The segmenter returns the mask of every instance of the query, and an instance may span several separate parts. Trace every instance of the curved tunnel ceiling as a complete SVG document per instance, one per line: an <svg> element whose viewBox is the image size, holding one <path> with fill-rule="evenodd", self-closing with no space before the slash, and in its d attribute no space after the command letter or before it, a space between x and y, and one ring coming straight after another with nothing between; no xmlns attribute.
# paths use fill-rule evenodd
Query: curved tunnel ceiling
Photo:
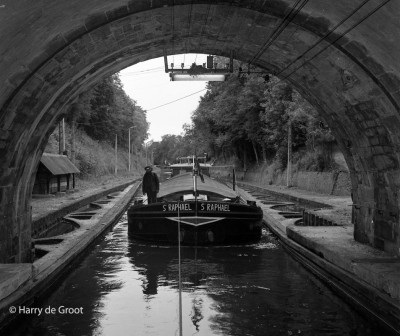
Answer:
<svg viewBox="0 0 400 336"><path fill-rule="evenodd" d="M167 54L192 53L208 53L229 57L232 50L236 59L254 64L292 82L297 88L318 110L322 117L332 129L343 151L352 174L353 194L356 199L372 204L382 199L398 211L397 189L400 185L398 177L400 134L399 106L400 96L398 59L400 54L398 14L400 14L400 4L395 1L299 0L229 1L159 0L109 1L104 0L70 1L47 0L38 3L30 0L10 1L0 11L0 84L0 156L4 159L0 176L1 193L10 192L17 208L25 208L30 201L31 181L49 134L67 106L74 98L101 78L136 63ZM17 210L13 209L10 218L14 217Z"/></svg>
<svg viewBox="0 0 400 336"><path fill-rule="evenodd" d="M0 78L5 84L0 97L3 111L19 93L32 96L32 82L36 81L42 94L50 83L52 100L68 82L76 90L81 91L85 89L87 82L143 60L161 56L164 47L168 54L196 52L229 56L231 49L238 60L249 61L293 82L323 114L329 125L333 123L324 111L343 109L344 100L368 100L369 93L365 89L365 84L370 87L377 86L383 98L389 100L385 106L398 107L392 91L393 76L383 70L382 61L395 63L391 53L381 53L386 48L366 49L370 42L353 38L361 26L365 31L369 24L371 33L385 35L376 29L376 17L387 11L388 7L378 8L382 2L366 1L364 6L337 3L329 5L328 1L303 1L304 7L295 15L293 2L275 1L252 1L220 2L216 5L199 2L192 5L170 6L164 1L135 1L115 9L114 4L97 2L78 5L59 3L53 8L36 8L29 2L24 12L19 13L21 26L30 27L17 35L8 30L17 24L7 25L0 37L9 53L17 52L19 59L3 57L4 71L0 73ZM360 97L363 92L343 92L343 87L355 86L361 81L365 97ZM13 3L2 10L13 12ZM287 24L281 32L277 31L283 23ZM337 134L338 137L349 138L348 134ZM378 35L374 41L382 42ZM385 28L382 21L378 28ZM335 48L329 45L335 41ZM54 90L58 82L58 92Z"/></svg>

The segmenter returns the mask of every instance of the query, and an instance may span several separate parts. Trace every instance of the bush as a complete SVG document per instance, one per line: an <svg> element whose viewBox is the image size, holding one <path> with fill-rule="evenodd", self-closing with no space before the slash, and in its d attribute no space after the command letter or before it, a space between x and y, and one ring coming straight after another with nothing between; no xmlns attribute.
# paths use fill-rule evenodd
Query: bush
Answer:
<svg viewBox="0 0 400 336"><path fill-rule="evenodd" d="M80 172L79 176L82 178L87 178L90 176L97 176L113 174L115 170L115 151L113 146L105 142L100 142L92 139L83 130L77 129L75 135L75 163ZM57 154L58 153L59 145L58 126L49 138L45 151L45 152ZM126 148L118 148L118 171L126 171L128 167L128 154ZM70 142L71 136L71 130L68 124L66 124L66 148L69 158L71 153L71 146Z"/></svg>
<svg viewBox="0 0 400 336"><path fill-rule="evenodd" d="M296 166L296 170L301 171L316 171L321 172L326 170L330 167L330 163L326 161L325 157L322 152L316 151L300 151L294 155L294 165Z"/></svg>
<svg viewBox="0 0 400 336"><path fill-rule="evenodd" d="M287 148L285 147L280 147L277 151L276 153L275 160L277 163L277 168L281 170L281 171L285 170L287 166L288 160Z"/></svg>

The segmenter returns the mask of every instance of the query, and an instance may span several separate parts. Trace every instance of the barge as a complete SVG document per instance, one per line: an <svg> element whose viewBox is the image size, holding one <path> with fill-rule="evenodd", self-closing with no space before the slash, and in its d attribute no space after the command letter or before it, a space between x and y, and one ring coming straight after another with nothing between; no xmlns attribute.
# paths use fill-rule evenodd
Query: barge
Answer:
<svg viewBox="0 0 400 336"><path fill-rule="evenodd" d="M219 245L255 242L261 238L263 215L261 208L252 201L247 201L242 198L232 189L228 185L203 174L197 159L193 156L191 171L186 170L178 174L174 175L168 180L161 184L160 189L156 203L149 204L139 201L135 202L128 210L128 233L131 238L159 243L175 244L179 243L183 245Z"/></svg>

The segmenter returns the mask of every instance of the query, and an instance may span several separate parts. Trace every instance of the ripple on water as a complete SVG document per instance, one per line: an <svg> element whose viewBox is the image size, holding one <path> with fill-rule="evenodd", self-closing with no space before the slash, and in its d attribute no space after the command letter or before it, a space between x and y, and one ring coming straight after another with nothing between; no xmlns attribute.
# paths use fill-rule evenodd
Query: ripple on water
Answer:
<svg viewBox="0 0 400 336"><path fill-rule="evenodd" d="M260 243L256 245L253 246L254 249L277 249L278 247L278 245L274 243L270 242L263 242L265 243Z"/></svg>
<svg viewBox="0 0 400 336"><path fill-rule="evenodd" d="M348 335L356 329L359 335L370 336L382 335L381 331L374 333L368 320L362 319L327 288L284 252L279 242L269 230L263 229L262 239L255 244L212 247L182 247L181 267L178 266L177 246L163 246L138 243L128 239L126 222L116 226L102 242L96 245L79 266L66 276L62 285L45 300L42 307L83 307L84 314L71 316L65 315L28 316L9 336L17 336L35 333L45 336L62 335L75 335L79 329L79 335L135 335L139 336L162 335L177 335L178 325L178 270L182 277L183 335L209 336L214 335L249 335L254 336L273 335L316 335L321 336Z"/></svg>

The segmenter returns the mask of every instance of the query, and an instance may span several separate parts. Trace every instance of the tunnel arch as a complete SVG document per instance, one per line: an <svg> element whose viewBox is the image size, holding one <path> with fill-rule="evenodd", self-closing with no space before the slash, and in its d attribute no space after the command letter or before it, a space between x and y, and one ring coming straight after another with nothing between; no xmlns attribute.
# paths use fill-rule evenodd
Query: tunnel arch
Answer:
<svg viewBox="0 0 400 336"><path fill-rule="evenodd" d="M228 57L232 50L236 59L254 64L290 81L318 110L322 118L331 128L345 157L351 173L355 228L354 235L357 240L399 255L399 163L400 129L399 110L400 98L398 57L400 53L400 47L393 35L400 32L396 17L400 12L400 5L393 1L366 1L364 6L339 0L333 4L328 0L315 2L282 0L260 1L163 1L159 0L117 1L94 0L85 2L52 0L46 2L47 7L30 1L18 4L10 1L0 12L0 43L1 47L0 96L0 207L1 213L0 262L30 262L31 220L30 201L34 175L49 134L76 97L104 76L145 60L162 56L165 50L167 54L194 53L208 53ZM317 46L303 59L295 60L313 45ZM354 15L330 32L354 10ZM281 71L294 61L292 68ZM267 44L265 51L255 58ZM291 71L302 65L295 73ZM278 28L284 26L279 34Z"/></svg>

